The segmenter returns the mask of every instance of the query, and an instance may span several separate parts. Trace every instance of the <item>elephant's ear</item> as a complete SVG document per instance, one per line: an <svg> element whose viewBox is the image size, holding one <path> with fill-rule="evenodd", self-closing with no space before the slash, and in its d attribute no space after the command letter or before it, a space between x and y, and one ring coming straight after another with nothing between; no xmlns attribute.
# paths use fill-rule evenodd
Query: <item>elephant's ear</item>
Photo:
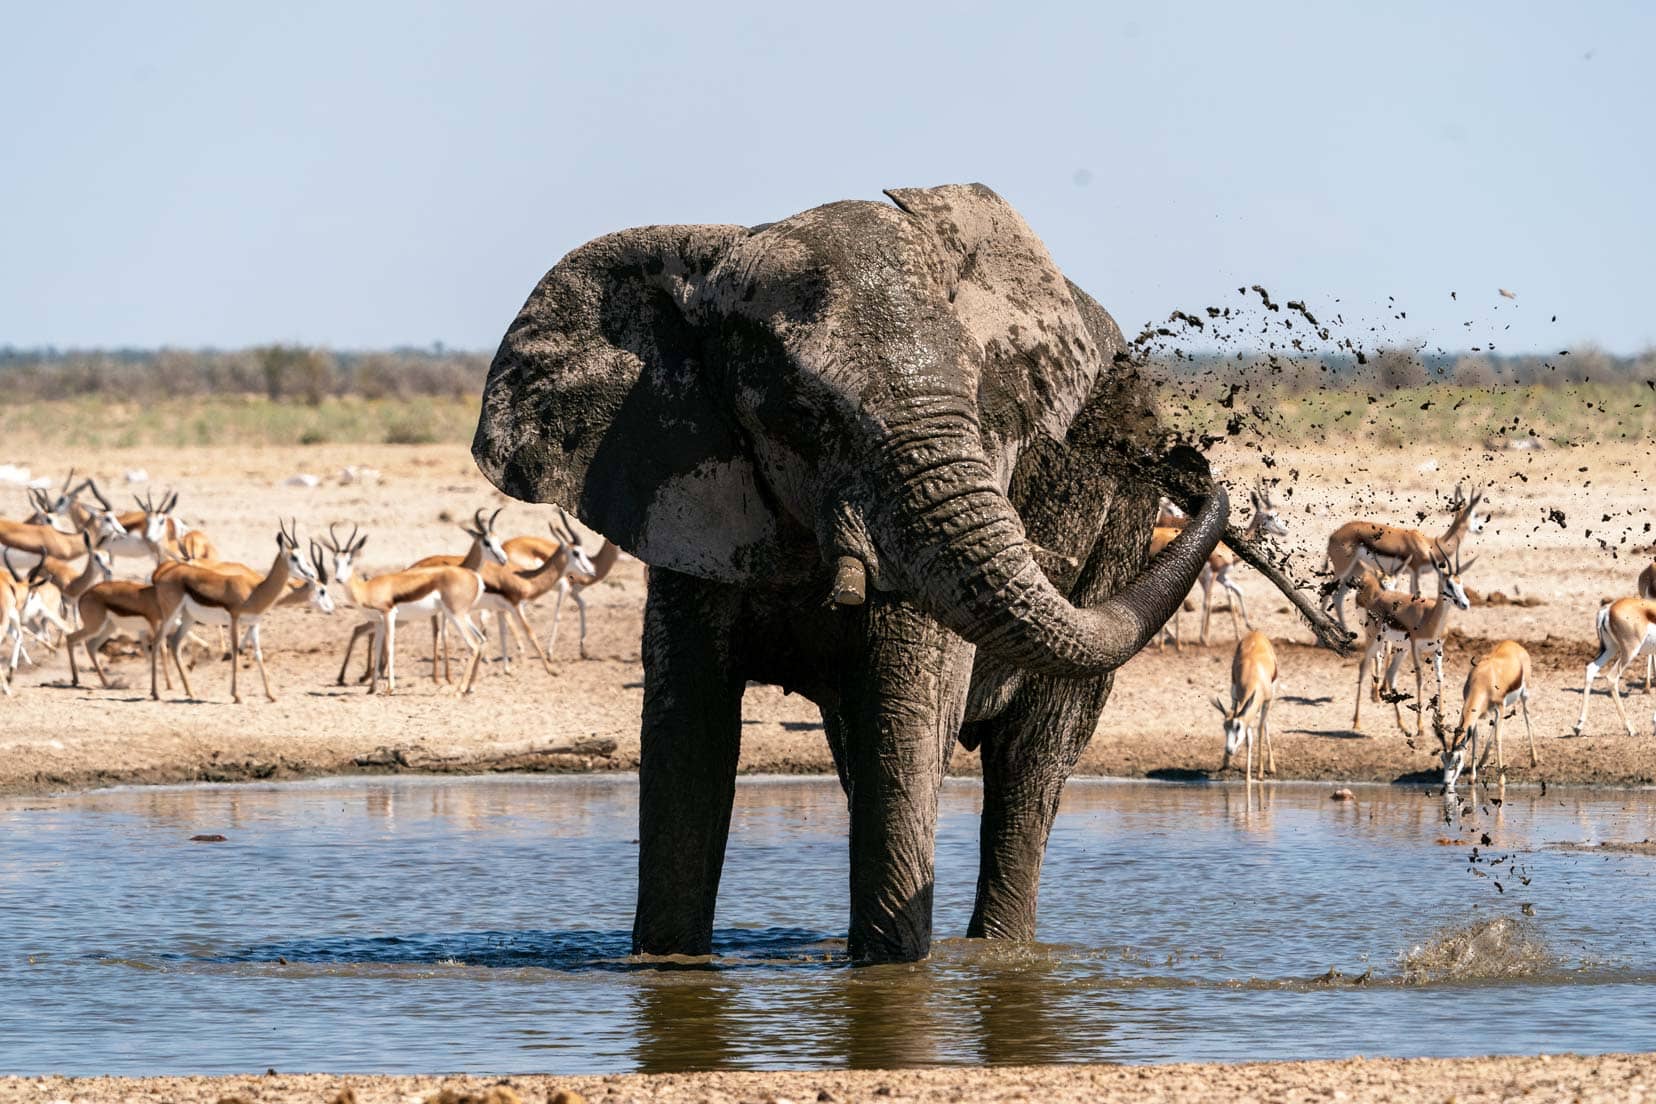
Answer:
<svg viewBox="0 0 1656 1104"><path fill-rule="evenodd" d="M539 283L506 334L490 367L472 452L481 470L500 490L521 500L569 505L583 521L647 563L716 579L743 581L762 568L776 534L777 518L759 491L752 460L700 363L703 341L691 308L705 275L747 230L736 226L673 226L632 229L598 239L565 256Z"/></svg>
<svg viewBox="0 0 1656 1104"><path fill-rule="evenodd" d="M923 224L940 244L946 261L952 263L950 296L956 316L985 352L980 384L980 409L985 430L1026 441L1036 428L1061 441L1106 360L1071 294L1066 280L1039 238L1011 205L982 183L919 189L889 189L884 193L903 211Z"/></svg>

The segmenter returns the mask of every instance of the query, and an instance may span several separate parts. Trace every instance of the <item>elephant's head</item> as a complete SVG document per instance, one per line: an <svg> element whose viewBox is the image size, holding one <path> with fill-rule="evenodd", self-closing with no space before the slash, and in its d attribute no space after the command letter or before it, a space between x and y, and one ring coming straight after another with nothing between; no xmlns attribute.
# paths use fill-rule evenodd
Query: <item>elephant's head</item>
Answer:
<svg viewBox="0 0 1656 1104"><path fill-rule="evenodd" d="M1112 669L1134 654L1184 599L1224 526L1228 503L1215 486L1187 532L1126 590L1092 610L1071 607L1038 567L1005 490L1021 448L1038 434L1059 439L1121 346L1119 330L1090 299L1081 304L1037 237L1006 202L981 184L887 192L894 204L841 201L763 226L656 226L613 233L571 252L543 278L508 331L491 366L473 452L483 472L503 491L521 499L573 505L580 518L649 564L744 585L806 583L847 555L864 564L875 587L903 592L963 637L1017 665L1074 675Z"/></svg>

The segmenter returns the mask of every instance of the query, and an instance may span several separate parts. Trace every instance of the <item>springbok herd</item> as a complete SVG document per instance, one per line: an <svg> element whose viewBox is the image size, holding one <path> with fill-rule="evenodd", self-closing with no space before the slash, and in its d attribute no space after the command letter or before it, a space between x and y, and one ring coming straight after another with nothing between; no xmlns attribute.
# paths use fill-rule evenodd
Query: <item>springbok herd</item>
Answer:
<svg viewBox="0 0 1656 1104"><path fill-rule="evenodd" d="M240 704L239 663L230 653L251 652L268 700L275 700L264 665L260 628L263 615L276 606L311 606L327 614L336 609L333 588L364 617L349 637L337 681L344 686L352 653L361 637L369 637L362 676L369 692L395 693L396 631L399 615L426 615L432 623L434 681L450 679L448 638L451 627L470 654L460 692L470 693L487 640L473 615L495 613L501 659L509 669L514 631L527 641L549 673L564 599L572 598L580 614L580 653L585 657L586 605L581 592L605 578L620 552L608 541L590 558L566 516L544 537L530 535L501 540L493 530L501 510L461 526L472 540L468 554L426 556L400 571L364 578L354 568L369 537L355 528L343 539L336 525L302 552L295 523L280 524L273 558L265 571L220 559L205 532L187 527L176 516L177 495L139 497L136 510L118 512L90 479L73 486L73 472L55 496L32 488L34 514L22 522L0 519L0 648L0 691L10 698L16 669L31 647L67 651L72 686L81 685L76 653L82 647L104 687L111 686L99 658L101 646L118 630L128 630L148 642L151 699L161 699L159 680L172 691L171 671L176 670L186 698L195 698L179 650L198 624L227 629L237 648L228 650L232 699ZM557 596L550 639L543 650L529 623L529 604L555 591ZM114 562L122 557L146 559L155 565L144 581L114 578Z"/></svg>
<svg viewBox="0 0 1656 1104"><path fill-rule="evenodd" d="M1389 697L1397 724L1407 734L1395 680L1404 658L1412 660L1415 677L1415 737L1423 735L1428 705L1433 711L1433 729L1439 744L1444 786L1452 791L1464 769L1476 785L1481 725L1492 723L1497 771L1504 777L1501 714L1514 706L1523 712L1531 767L1539 762L1528 713L1532 666L1528 652L1514 640L1503 640L1473 659L1463 688L1461 718L1451 731L1443 724L1443 650L1452 610L1471 607L1461 576L1474 562L1460 557L1467 538L1482 531L1491 518L1480 490L1467 498L1459 485L1450 506L1455 517L1442 535L1433 539L1420 530L1364 520L1346 522L1328 538L1325 569L1330 576L1325 604L1346 629L1345 596L1349 592L1363 615L1364 646L1359 660L1352 730L1359 731L1365 686L1373 702ZM1258 778L1277 769L1267 722L1281 672L1270 638L1252 628L1239 588L1228 578L1236 559L1222 547L1215 550L1197 582L1202 592L1201 642L1207 643L1214 586L1229 591L1232 622L1238 641L1232 663L1229 704L1214 698L1224 726L1223 771L1237 750L1245 747L1244 777L1254 778L1255 742L1260 743ZM1592 686L1601 672L1608 670L1611 698L1628 736L1634 735L1620 693L1621 678L1648 647L1644 685L1648 694L1656 677L1656 564L1653 560L1637 577L1637 594L1605 604L1595 616L1599 654L1587 665L1576 735L1584 733ZM1244 536L1251 540L1288 533L1263 482L1249 493L1253 514ZM1175 537L1187 519L1165 499L1151 539L1153 553ZM1436 695L1424 698L1423 662L1429 659L1435 672ZM1436 598L1421 596L1421 578L1430 569L1437 581ZM1158 643L1181 643L1177 615ZM1411 584L1407 593L1389 588L1389 579L1407 573Z"/></svg>
<svg viewBox="0 0 1656 1104"><path fill-rule="evenodd" d="M337 681L345 685L352 652L367 637L360 682L395 693L398 616L421 615L432 622L432 679L450 684L449 630L464 646L460 693L470 693L488 642L475 614L494 612L501 662L510 668L514 635L526 642L549 672L564 600L572 597L580 613L581 654L585 656L586 606L581 592L607 576L620 554L608 541L590 558L566 516L542 536L496 537L498 510L462 526L472 542L467 555L428 555L403 570L364 578L355 568L368 537L357 529L302 543L293 524L279 526L273 558L266 570L220 560L207 534L178 520L177 493L137 498L135 510L118 512L90 479L73 485L73 472L57 492L31 490L35 513L24 521L0 521L0 691L11 697L14 673L31 648L67 651L72 685L81 685L77 651L83 649L103 685L109 686L99 648L119 629L148 641L151 697L158 700L176 670L185 698L194 697L179 649L199 625L216 627L252 657L268 699L275 700L264 667L260 627L262 616L278 604L332 612L340 600L363 615L349 634ZM1451 730L1442 721L1444 644L1453 610L1471 606L1461 577L1475 562L1462 556L1466 543L1491 520L1481 490L1468 497L1457 486L1448 529L1435 539L1416 529L1363 520L1344 524L1328 538L1326 607L1346 627L1345 596L1351 594L1361 614L1364 635L1351 728L1360 728L1362 699L1391 700L1397 725L1407 733L1395 680L1406 657L1415 669L1415 736L1422 736L1430 706L1446 785L1452 789L1464 768L1477 780L1480 727L1492 724L1497 769L1504 771L1501 714L1515 707L1523 712L1532 766L1539 762L1527 711L1532 665L1522 645L1506 639L1474 659L1463 687L1461 719ZM1260 777L1276 771L1268 721L1281 673L1271 640L1254 628L1233 572L1239 561L1223 546L1214 550L1198 581L1201 598L1200 641L1207 644L1216 587L1227 592L1235 645L1229 703L1215 697L1225 736L1222 770L1245 748L1244 777ZM1587 667L1577 734L1584 732L1591 690L1600 672L1608 672L1612 701L1626 731L1633 734L1620 693L1621 679L1646 651L1645 691L1656 681L1656 561L1638 575L1636 595L1608 603L1595 616L1600 652ZM1244 535L1252 542L1289 533L1267 485L1250 491L1252 515ZM1186 518L1165 501L1149 545L1153 555L1176 536ZM549 643L543 650L529 622L529 605L556 592ZM119 558L144 559L155 565L145 580L115 579L112 565ZM1180 617L1176 614L1158 642L1182 647ZM240 703L239 662L230 660L231 699ZM1425 698L1423 664L1433 666L1437 694ZM1436 580L1436 598L1420 594L1428 570ZM1389 578L1409 576L1408 592L1390 589Z"/></svg>

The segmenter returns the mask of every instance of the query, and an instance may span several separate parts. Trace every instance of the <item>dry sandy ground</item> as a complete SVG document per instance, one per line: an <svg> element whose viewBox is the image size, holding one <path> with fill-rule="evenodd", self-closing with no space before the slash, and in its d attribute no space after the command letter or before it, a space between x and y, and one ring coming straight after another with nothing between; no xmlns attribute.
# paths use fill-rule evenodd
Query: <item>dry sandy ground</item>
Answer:
<svg viewBox="0 0 1656 1104"><path fill-rule="evenodd" d="M565 617L552 675L531 661L507 676L491 661L469 699L431 682L426 629L404 626L396 697L367 697L357 685L335 686L341 646L356 618L351 611L275 610L263 634L278 702L264 702L252 669L243 670L244 706L229 704L227 664L203 655L192 679L204 701L147 701L147 662L130 654L111 663L122 688L70 688L61 654L19 673L16 697L0 701L0 791L48 790L118 783L268 778L370 770L454 771L628 769L635 765L641 692L638 641L645 587L642 566L625 558L608 581L589 592L591 660L576 659L574 617ZM1650 698L1636 691L1628 699L1636 736L1622 734L1600 681L1588 737L1563 740L1579 710L1583 666L1595 650L1592 619L1602 599L1630 594L1649 545L1648 448L1619 444L1533 453L1491 453L1452 447L1366 456L1329 449L1278 452L1272 474L1294 473L1285 540L1306 577L1320 563L1327 532L1354 515L1414 524L1416 510L1430 510L1425 527L1442 529L1441 498L1458 478L1489 484L1497 520L1468 546L1470 588L1541 601L1537 606L1482 605L1455 615L1446 673L1452 713L1471 654L1509 636L1529 646L1536 664L1531 711L1542 764L1529 768L1519 717L1506 724L1508 770L1513 780L1648 785L1656 774ZM178 487L183 517L210 532L226 556L263 568L270 562L277 516L296 516L306 537L336 522L361 525L371 536L363 558L369 571L398 566L430 552L463 550L467 541L451 521L506 502L481 479L461 446L370 446L27 455L0 458L54 474L73 464L123 495L122 471L145 467L157 487ZM1260 577L1238 569L1253 617L1280 645L1283 696L1273 715L1280 777L1395 781L1433 768L1432 739L1406 739L1385 707L1365 703L1362 735L1351 730L1356 664L1310 646L1310 634ZM1232 636L1228 613L1218 612L1211 646L1143 653L1124 668L1081 771L1116 776L1199 777L1217 768L1222 742L1211 699L1227 690ZM743 767L752 772L812 772L832 769L813 707L768 687L753 687L745 702ZM544 532L548 509L511 503L500 524L506 534ZM1261 470L1257 454L1221 448L1215 459L1228 477L1247 481ZM377 483L342 485L335 475L347 464L371 464L384 474ZM0 488L0 517L23 513L23 492ZM315 489L284 485L300 470L323 477ZM959 751L955 771L974 772L975 757ZM536 625L545 638L552 603L544 601ZM140 576L145 562L125 560L121 572Z"/></svg>
<svg viewBox="0 0 1656 1104"><path fill-rule="evenodd" d="M44 1104L49 1101L114 1102L369 1104L564 1104L639 1101L723 1103L727 1102L976 1101L1162 1101L1193 1104L1232 1101L1475 1104L1519 1099L1627 1104L1649 1100L1656 1089L1656 1054L1443 1060L1364 1060L1236 1065L1010 1067L884 1071L729 1072L581 1077L447 1078L269 1074L226 1078L0 1078L0 1104Z"/></svg>

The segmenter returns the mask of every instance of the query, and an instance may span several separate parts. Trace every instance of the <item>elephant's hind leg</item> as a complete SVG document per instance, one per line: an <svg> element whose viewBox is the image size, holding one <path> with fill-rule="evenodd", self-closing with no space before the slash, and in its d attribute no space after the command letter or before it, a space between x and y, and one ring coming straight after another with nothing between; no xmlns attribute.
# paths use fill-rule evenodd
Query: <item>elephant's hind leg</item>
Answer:
<svg viewBox="0 0 1656 1104"><path fill-rule="evenodd" d="M634 953L700 955L710 953L714 911L734 797L743 684L731 661L731 636L740 594L730 586L693 579L664 569L651 569L643 638L645 685L641 741L639 831L639 887L633 934Z"/></svg>
<svg viewBox="0 0 1656 1104"><path fill-rule="evenodd" d="M967 931L968 938L1035 939L1039 888L1045 850L1066 782L1093 735L1112 683L1109 675L1074 681L1030 675L1000 717L978 723L984 789L980 833L979 871L974 909Z"/></svg>

